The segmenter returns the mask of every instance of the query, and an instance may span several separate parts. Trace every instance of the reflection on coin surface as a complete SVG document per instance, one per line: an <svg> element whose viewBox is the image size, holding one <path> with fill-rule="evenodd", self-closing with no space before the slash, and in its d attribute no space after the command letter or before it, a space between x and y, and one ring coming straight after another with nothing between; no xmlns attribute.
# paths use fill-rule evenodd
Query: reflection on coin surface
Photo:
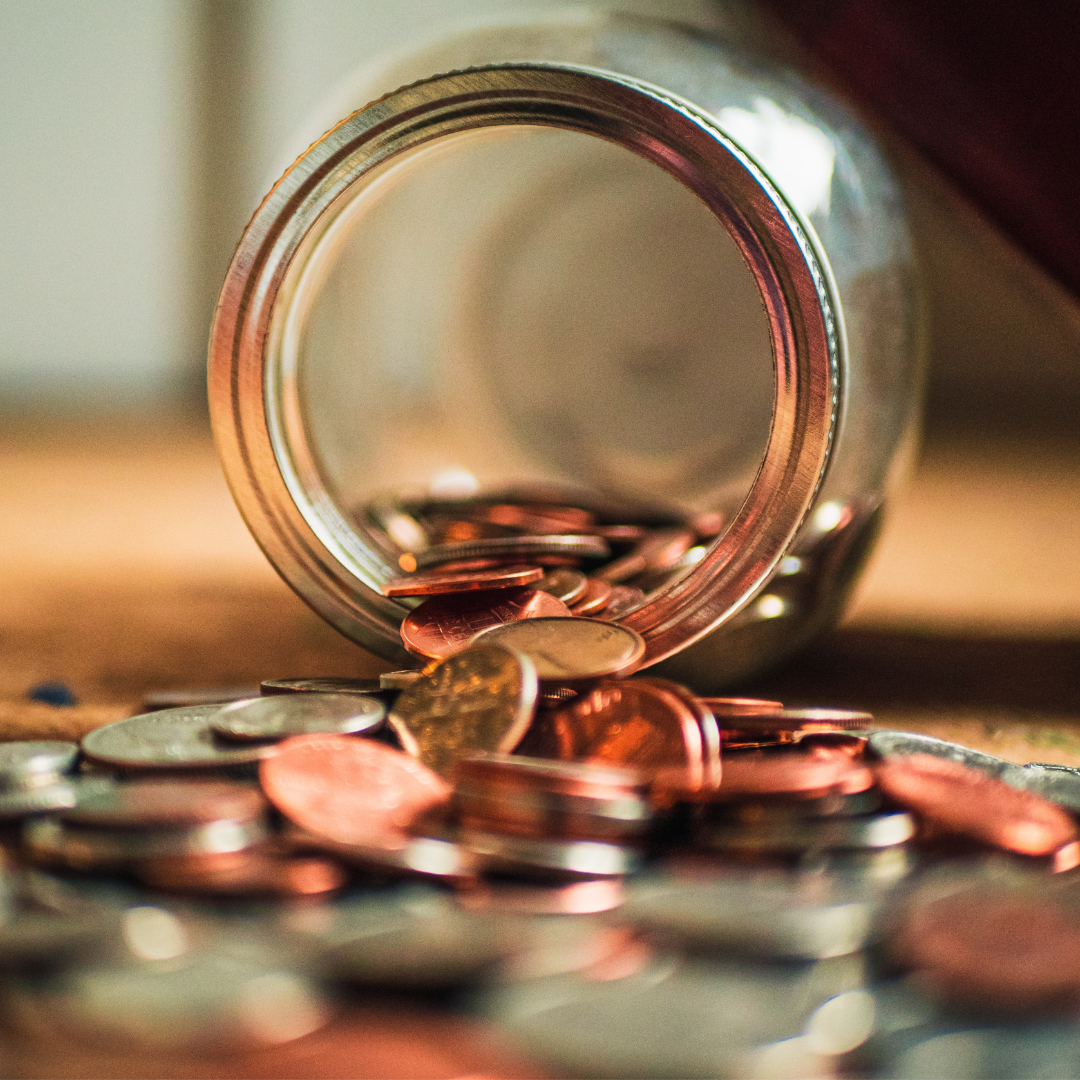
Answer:
<svg viewBox="0 0 1080 1080"><path fill-rule="evenodd" d="M496 645L477 645L442 662L425 678L401 693L387 720L407 750L441 775L449 777L458 758L482 751L508 753L516 747L532 718L536 704L538 681L533 663L522 655Z"/></svg>
<svg viewBox="0 0 1080 1080"><path fill-rule="evenodd" d="M872 784L873 778L846 756L817 757L792 751L758 756L749 754L733 755L726 759L721 786L714 798L722 800L768 795L792 798L814 798L839 789L850 774L857 771L859 778L864 781L864 789Z"/></svg>
<svg viewBox="0 0 1080 1080"><path fill-rule="evenodd" d="M169 891L211 896L275 896L284 898L314 896L336 891L347 883L347 874L338 863L318 857L283 856L260 851L244 851L237 854L224 864L204 866L199 861L178 859L149 861L136 869L136 876L148 886Z"/></svg>
<svg viewBox="0 0 1080 1080"><path fill-rule="evenodd" d="M612 586L598 578L588 577L585 589L572 606L571 610L574 615L585 617L593 616L599 613L607 606L612 594Z"/></svg>
<svg viewBox="0 0 1080 1080"><path fill-rule="evenodd" d="M268 797L284 815L302 828L343 843L395 848L405 844L405 828L418 814L448 799L450 791L440 778L414 758L379 743L344 736L312 735L289 739L275 747L275 753L260 764L260 781Z"/></svg>
<svg viewBox="0 0 1080 1080"><path fill-rule="evenodd" d="M436 545L414 555L414 569L423 569L453 560L509 556L532 562L534 557L544 555L606 558L610 552L607 542L598 536L554 534L542 536L515 536L474 540Z"/></svg>
<svg viewBox="0 0 1080 1080"><path fill-rule="evenodd" d="M304 694L273 695L234 703L223 708L211 724L215 734L232 741L275 739L304 734L353 734L376 730L385 716L385 706L380 699L370 695L314 693Z"/></svg>
<svg viewBox="0 0 1080 1080"><path fill-rule="evenodd" d="M261 685L261 694L266 695L275 695L299 693L362 694L378 693L381 688L379 679L363 678L297 678L295 679L284 679L264 680Z"/></svg>
<svg viewBox="0 0 1080 1080"><path fill-rule="evenodd" d="M781 702L762 699L739 697L703 697L699 699L718 717L765 714L770 714L784 708Z"/></svg>
<svg viewBox="0 0 1080 1080"><path fill-rule="evenodd" d="M583 598L587 589L588 580L584 574L579 571L564 568L551 570L537 583L536 588L549 593L568 605L573 605Z"/></svg>
<svg viewBox="0 0 1080 1080"><path fill-rule="evenodd" d="M607 619L616 619L635 609L645 602L646 597L643 591L635 586L617 585L612 588L606 605L600 614Z"/></svg>
<svg viewBox="0 0 1080 1080"><path fill-rule="evenodd" d="M61 813L60 818L66 822L84 827L129 829L177 828L224 820L243 821L257 819L266 809L266 801L256 786L222 781L193 781L143 780L129 783L104 785L80 798L77 806Z"/></svg>
<svg viewBox="0 0 1080 1080"><path fill-rule="evenodd" d="M23 786L40 777L50 778L58 774L66 773L73 767L78 754L78 745L72 742L60 741L20 741L0 744L0 791Z"/></svg>
<svg viewBox="0 0 1080 1080"><path fill-rule="evenodd" d="M569 608L550 594L531 589L515 589L444 597L431 597L405 617L401 629L402 642L412 654L429 659L444 659L463 649L476 635L497 626L531 618L570 616Z"/></svg>
<svg viewBox="0 0 1080 1080"><path fill-rule="evenodd" d="M114 722L90 732L82 740L83 752L91 759L116 766L134 768L173 768L218 767L255 762L272 752L273 747L262 745L239 746L219 743L212 732L212 723L220 712L220 707L211 705L157 711Z"/></svg>
<svg viewBox="0 0 1080 1080"><path fill-rule="evenodd" d="M993 777L1000 777L1014 766L1005 760L965 746L918 733L901 731L875 731L870 734L869 741L872 751L885 758L902 758L911 754L928 755L955 762Z"/></svg>
<svg viewBox="0 0 1080 1080"><path fill-rule="evenodd" d="M529 738L529 754L566 760L598 761L630 765L649 773L659 770L674 769L685 776L685 782L690 788L700 787L705 779L701 730L694 712L679 698L642 680L603 683L560 709L542 714Z"/></svg>
<svg viewBox="0 0 1080 1080"><path fill-rule="evenodd" d="M403 690L410 686L424 676L424 671L420 669L405 669L381 674L379 678L381 690Z"/></svg>
<svg viewBox="0 0 1080 1080"><path fill-rule="evenodd" d="M621 677L632 673L640 664L645 652L645 642L635 631L600 620L573 617L569 618L536 618L498 626L484 632L473 641L477 644L495 643L518 651L530 657L541 681L562 684L585 682L604 677Z"/></svg>
<svg viewBox="0 0 1080 1080"><path fill-rule="evenodd" d="M1030 763L1024 766L1013 766L1001 774L1001 779L1012 787L1031 792L1066 808L1074 813L1080 813L1080 772L1069 767Z"/></svg>
<svg viewBox="0 0 1080 1080"><path fill-rule="evenodd" d="M462 841L478 858L482 866L489 871L563 880L618 877L633 872L641 860L636 851L613 844L593 841L528 838L467 829L462 832Z"/></svg>
<svg viewBox="0 0 1080 1080"><path fill-rule="evenodd" d="M910 754L880 762L875 768L877 783L891 800L917 814L923 822L945 832L978 840L1009 851L1036 856L1056 855L1076 846L1077 832L1075 822L1062 808L1026 791L1018 791L999 780L954 761L925 754ZM1061 864L1058 869L1072 868Z"/></svg>
<svg viewBox="0 0 1080 1080"><path fill-rule="evenodd" d="M543 570L535 566L510 566L468 571L447 572L436 569L393 580L381 587L382 595L389 597L427 596L526 586L536 583L538 588L544 576Z"/></svg>

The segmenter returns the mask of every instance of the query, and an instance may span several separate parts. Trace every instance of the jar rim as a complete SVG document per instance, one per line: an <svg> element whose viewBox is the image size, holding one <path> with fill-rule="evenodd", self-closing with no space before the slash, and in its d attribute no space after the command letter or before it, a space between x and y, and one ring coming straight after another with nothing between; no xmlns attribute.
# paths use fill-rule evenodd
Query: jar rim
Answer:
<svg viewBox="0 0 1080 1080"><path fill-rule="evenodd" d="M646 640L646 666L674 654L726 621L754 597L788 548L813 503L826 469L837 424L842 370L841 341L826 261L810 230L754 161L694 104L640 80L575 64L505 63L437 75L390 93L346 118L307 150L270 190L243 234L221 291L210 339L208 376L211 422L228 483L252 534L279 573L305 601L346 636L391 660L404 657L397 626L407 609L377 592L388 566L362 540L334 503L298 433L300 426L296 372L284 360L279 306L302 268L312 241L356 195L357 187L384 165L450 135L487 127L538 124L597 136L637 153L674 176L711 210L738 246L758 286L767 320L774 362L774 408L767 446L754 483L731 524L687 575L617 621L638 631Z"/></svg>

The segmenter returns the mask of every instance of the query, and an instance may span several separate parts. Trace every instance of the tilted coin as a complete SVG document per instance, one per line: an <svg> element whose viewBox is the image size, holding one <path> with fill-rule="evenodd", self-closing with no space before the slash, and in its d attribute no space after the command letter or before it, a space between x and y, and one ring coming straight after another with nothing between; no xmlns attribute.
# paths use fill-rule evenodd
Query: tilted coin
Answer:
<svg viewBox="0 0 1080 1080"><path fill-rule="evenodd" d="M527 588L429 598L406 616L401 625L402 641L408 651L426 659L444 659L465 648L477 634L500 625L541 617L570 617L569 608L550 594Z"/></svg>
<svg viewBox="0 0 1080 1080"><path fill-rule="evenodd" d="M240 746L219 743L214 736L212 725L220 712L220 705L161 710L117 721L90 732L82 740L83 751L90 759L112 765L134 769L223 767L255 762L273 751L273 746L259 745Z"/></svg>
<svg viewBox="0 0 1080 1080"><path fill-rule="evenodd" d="M140 711L145 713L164 709L208 705L221 705L236 701L259 696L260 687L201 688L169 689L149 691L144 695Z"/></svg>
<svg viewBox="0 0 1080 1080"><path fill-rule="evenodd" d="M588 580L584 574L579 571L564 568L551 570L536 584L536 588L549 593L568 605L572 606L585 596L588 586Z"/></svg>
<svg viewBox="0 0 1080 1080"><path fill-rule="evenodd" d="M722 775L721 758L721 731L715 716L705 702L679 683L651 676L638 680L667 692L680 699L691 711L694 715L702 736L702 756L703 774L702 785L704 789L715 789L720 784Z"/></svg>
<svg viewBox="0 0 1080 1080"><path fill-rule="evenodd" d="M507 753L516 747L531 722L536 704L538 681L531 659L498 645L477 645L442 662L427 677L401 693L387 720L406 750L443 777L450 776L457 759L483 751Z"/></svg>
<svg viewBox="0 0 1080 1080"><path fill-rule="evenodd" d="M513 556L532 563L534 556L555 555L567 555L592 558L607 558L611 551L607 543L600 536L553 534L541 536L510 536L436 545L414 555L412 566L402 561L402 568L409 570L423 569L453 560L502 556Z"/></svg>
<svg viewBox="0 0 1080 1080"><path fill-rule="evenodd" d="M871 749L883 758L900 758L912 754L928 755L954 762L993 777L1000 777L1013 766L1010 762L959 744L912 732L879 730L872 732L869 738Z"/></svg>
<svg viewBox="0 0 1080 1080"><path fill-rule="evenodd" d="M407 827L418 814L448 799L451 791L437 775L410 756L376 742L344 736L312 735L293 738L277 745L274 755L260 763L260 781L268 797L285 816L306 831L344 843L394 849L405 845Z"/></svg>
<svg viewBox="0 0 1080 1080"><path fill-rule="evenodd" d="M612 589L605 606L598 614L606 619L617 619L642 605L646 599L644 592L635 586L621 585L616 585Z"/></svg>
<svg viewBox="0 0 1080 1080"><path fill-rule="evenodd" d="M383 595L389 597L427 596L518 587L535 584L538 589L543 587L544 571L537 566L509 566L469 571L446 572L436 569L396 579L385 584L381 589Z"/></svg>
<svg viewBox="0 0 1080 1080"><path fill-rule="evenodd" d="M404 690L423 677L425 673L423 669L405 669L380 674L379 681L381 689L397 691Z"/></svg>
<svg viewBox="0 0 1080 1080"><path fill-rule="evenodd" d="M620 877L636 870L640 862L640 855L633 849L614 844L592 841L538 839L467 829L462 831L461 842L475 854L482 867L490 872L505 873L545 879L572 880L595 878Z"/></svg>
<svg viewBox="0 0 1080 1080"><path fill-rule="evenodd" d="M634 766L651 775L661 770L676 769L688 787L699 789L706 780L705 773L702 733L695 714L682 699L643 680L604 683L559 709L540 714L522 750L535 756L572 761L596 761Z"/></svg>
<svg viewBox="0 0 1080 1080"><path fill-rule="evenodd" d="M785 823L771 822L754 826L747 825L707 824L698 831L697 842L712 851L783 854L817 850L875 849L898 846L911 839L915 833L915 822L907 812L892 811L853 817L828 817L816 819L792 820Z"/></svg>
<svg viewBox="0 0 1080 1080"><path fill-rule="evenodd" d="M1070 767L1035 763L1030 763L1024 766L1015 766L1003 772L1000 778L1012 787L1030 792L1066 808L1074 813L1080 813L1080 771Z"/></svg>
<svg viewBox="0 0 1080 1080"><path fill-rule="evenodd" d="M379 693L382 687L379 679L365 678L296 678L286 679L263 680L260 688L263 695L275 695L307 693L350 694L365 695Z"/></svg>
<svg viewBox="0 0 1080 1080"><path fill-rule="evenodd" d="M608 604L612 594L612 586L596 577L588 577L584 590L571 606L572 614L583 617L594 616L603 610Z"/></svg>
<svg viewBox="0 0 1080 1080"><path fill-rule="evenodd" d="M918 815L924 829L967 838L1020 854L1053 858L1057 870L1071 869L1080 862L1080 847L1076 823L1064 809L1029 792L1016 790L997 778L968 767L956 761L925 754L908 754L879 762L875 767L876 782L892 801Z"/></svg>
<svg viewBox="0 0 1080 1080"><path fill-rule="evenodd" d="M696 538L692 530L680 528L656 530L645 535L630 553L608 563L596 572L596 576L612 584L621 583L646 570L657 570L669 568L693 545Z"/></svg>
<svg viewBox="0 0 1080 1080"><path fill-rule="evenodd" d="M621 677L636 671L644 656L646 643L635 631L600 620L573 617L569 618L535 618L494 627L473 638L475 644L499 644L528 656L532 661L542 682L563 685L591 682L603 677Z"/></svg>
<svg viewBox="0 0 1080 1080"><path fill-rule="evenodd" d="M59 814L60 819L69 824L90 828L111 829L140 829L181 828L221 821L250 821L260 818L267 809L266 800L256 786L220 781L201 781L143 780L130 783L103 785L79 799L78 805Z"/></svg>
<svg viewBox="0 0 1080 1080"><path fill-rule="evenodd" d="M279 739L295 735L324 733L335 734L355 734L377 730L385 718L386 708L382 700L371 695L353 694L312 693L291 695L273 695L239 702L223 707L212 723L213 732L222 738L239 742L258 740Z"/></svg>

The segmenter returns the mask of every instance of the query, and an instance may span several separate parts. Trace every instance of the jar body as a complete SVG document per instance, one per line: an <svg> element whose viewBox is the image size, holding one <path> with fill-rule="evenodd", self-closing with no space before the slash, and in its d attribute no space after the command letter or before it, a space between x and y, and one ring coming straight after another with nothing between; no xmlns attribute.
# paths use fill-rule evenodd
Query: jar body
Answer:
<svg viewBox="0 0 1080 1080"><path fill-rule="evenodd" d="M665 174L664 120L630 152L612 135L571 117L562 131L523 109L484 128L463 120L427 139L415 154L376 164L326 224L315 207L269 305L265 333L244 343L235 312L255 290L243 242L226 286L211 348L211 410L231 485L256 537L289 582L340 629L391 660L402 658L391 632L396 610L375 591L393 568L395 548L374 553L363 508L388 493L427 491L451 496L523 482L569 485L644 504L738 516L776 437L778 380L783 378L772 300L748 266L738 213L721 221L686 188L691 172ZM340 116L403 84L450 70L513 63L531 79L545 71L590 74L624 78L658 104L713 124L780 205L813 270L829 339L832 405L817 475L802 480L804 504L736 600L698 616L688 592L665 614L661 669L702 691L717 689L774 662L834 620L877 529L882 506L910 451L916 420L920 367L914 279L900 193L878 149L862 127L829 97L754 50L753 20L682 24L629 17L600 6L557 11L456 31L357 75L329 107ZM267 455L237 454L237 395L257 393L271 429ZM300 529L270 524L257 490L272 471L305 511ZM343 564L331 592L295 569L314 542ZM258 354L263 366L243 389L241 372ZM363 618L344 612L350 590ZM295 216L296 197L272 213ZM271 221L257 250L269 251ZM746 529L780 528L761 519Z"/></svg>

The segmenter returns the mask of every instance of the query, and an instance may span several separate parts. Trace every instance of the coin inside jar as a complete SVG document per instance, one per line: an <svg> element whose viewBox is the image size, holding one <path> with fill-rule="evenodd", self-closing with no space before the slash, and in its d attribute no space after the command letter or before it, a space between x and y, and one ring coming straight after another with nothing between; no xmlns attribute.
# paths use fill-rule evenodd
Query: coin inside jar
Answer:
<svg viewBox="0 0 1080 1080"><path fill-rule="evenodd" d="M583 617L595 616L607 606L612 594L612 586L598 578L590 577L586 579L586 586L584 590L574 602L571 607L572 614Z"/></svg>
<svg viewBox="0 0 1080 1080"><path fill-rule="evenodd" d="M285 740L260 766L260 782L268 798L287 818L303 829L342 843L391 848L403 847L406 827L418 814L449 799L450 789L435 773L409 755L372 741L332 735L308 735Z"/></svg>
<svg viewBox="0 0 1080 1080"><path fill-rule="evenodd" d="M537 584L537 588L556 597L568 605L573 606L584 597L587 590L588 580L584 574L579 571L565 568L550 570Z"/></svg>
<svg viewBox="0 0 1080 1080"><path fill-rule="evenodd" d="M600 620L572 617L568 618L536 618L490 628L473 640L478 644L495 643L518 651L531 658L541 682L570 686L606 677L623 677L636 670L644 656L646 643L636 631Z"/></svg>
<svg viewBox="0 0 1080 1080"><path fill-rule="evenodd" d="M554 534L538 536L515 536L484 538L468 541L433 545L425 550L401 558L398 563L409 572L435 566L454 560L508 556L533 563L538 556L563 556L605 558L611 553L606 541L597 536Z"/></svg>
<svg viewBox="0 0 1080 1080"><path fill-rule="evenodd" d="M536 566L510 566L451 572L435 569L392 580L381 587L382 595L389 597L429 596L519 587L535 584L541 589L545 571Z"/></svg>
<svg viewBox="0 0 1080 1080"><path fill-rule="evenodd" d="M214 733L231 741L240 742L279 739L300 734L355 734L377 730L385 717L386 707L379 698L368 695L316 693L291 695L273 695L239 702L223 707L211 724Z"/></svg>
<svg viewBox="0 0 1080 1080"><path fill-rule="evenodd" d="M430 597L406 616L401 627L402 642L407 650L426 659L444 659L463 649L478 634L495 626L540 617L570 617L569 608L561 601L547 593L532 588L499 590L480 593Z"/></svg>
<svg viewBox="0 0 1080 1080"><path fill-rule="evenodd" d="M533 718L539 684L532 661L521 654L494 644L479 644L440 663L429 675L402 692L387 719L405 749L443 776L449 776L458 758L480 752L508 753L517 746Z"/></svg>

